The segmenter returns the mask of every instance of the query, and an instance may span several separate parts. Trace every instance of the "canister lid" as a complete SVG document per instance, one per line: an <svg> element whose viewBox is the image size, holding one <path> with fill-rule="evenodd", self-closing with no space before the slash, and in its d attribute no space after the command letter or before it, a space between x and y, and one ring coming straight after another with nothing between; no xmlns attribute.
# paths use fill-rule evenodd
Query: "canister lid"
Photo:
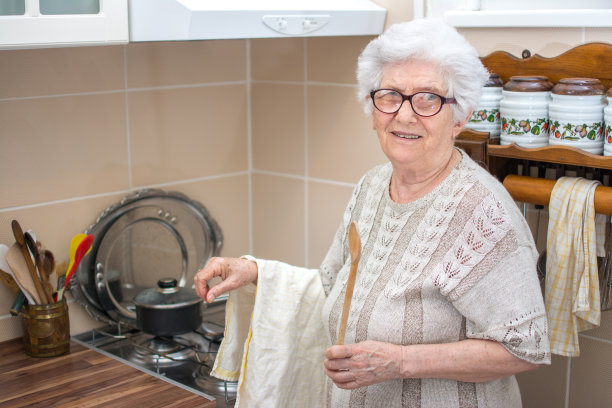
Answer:
<svg viewBox="0 0 612 408"><path fill-rule="evenodd" d="M603 95L605 92L605 88L599 79L591 78L576 77L574 78L563 78L553 87L552 92L553 94L564 95L574 95L578 96L597 95Z"/></svg>
<svg viewBox="0 0 612 408"><path fill-rule="evenodd" d="M507 91L516 92L543 92L550 91L553 87L553 85L546 76L533 75L529 76L520 76L512 76L509 80L504 86L503 89Z"/></svg>
<svg viewBox="0 0 612 408"><path fill-rule="evenodd" d="M606 94L608 97L612 97L612 87L609 89L608 90Z"/></svg>
<svg viewBox="0 0 612 408"><path fill-rule="evenodd" d="M488 80L485 84L484 86L487 87L501 87L503 86L503 82L499 75L494 73L491 73Z"/></svg>

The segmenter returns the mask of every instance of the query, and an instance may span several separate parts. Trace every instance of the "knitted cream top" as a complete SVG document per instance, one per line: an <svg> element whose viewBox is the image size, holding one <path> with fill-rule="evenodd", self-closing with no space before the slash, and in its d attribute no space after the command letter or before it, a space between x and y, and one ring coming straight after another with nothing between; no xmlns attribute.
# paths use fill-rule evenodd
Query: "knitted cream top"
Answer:
<svg viewBox="0 0 612 408"><path fill-rule="evenodd" d="M550 363L550 356L546 315L536 271L537 252L528 226L516 204L501 184L462 152L462 159L445 180L426 196L408 204L397 204L389 198L389 185L392 169L389 163L375 168L364 176L354 191L329 251L320 269L320 275L327 298L323 310L324 322L329 333L331 344L335 344L350 261L348 250L348 226L353 219L357 223L362 243L362 253L347 328L346 343L375 340L398 344L439 343L453 342L468 338L487 339L499 342L512 354L533 363ZM520 407L520 394L514 376L485 383L465 383L451 380L431 379L394 380L350 391L338 389L328 381L327 407Z"/></svg>

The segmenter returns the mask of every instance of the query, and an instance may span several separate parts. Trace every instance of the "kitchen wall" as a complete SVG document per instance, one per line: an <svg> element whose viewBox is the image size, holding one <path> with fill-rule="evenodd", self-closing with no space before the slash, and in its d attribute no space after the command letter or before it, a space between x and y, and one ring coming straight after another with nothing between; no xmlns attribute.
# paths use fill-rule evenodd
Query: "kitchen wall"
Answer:
<svg viewBox="0 0 612 408"><path fill-rule="evenodd" d="M354 71L356 57L370 37L337 37L147 43L120 46L0 51L0 203L0 242L11 244L10 220L17 218L25 229L34 229L40 241L55 253L59 261L67 261L70 238L88 227L103 210L133 190L150 187L182 192L204 204L221 226L225 239L222 255L237 256L246 253L317 268L328 247L354 185L366 170L384 161L370 123L357 102ZM606 311L600 328L581 334L581 357L571 359L554 356L552 366L519 376L526 407L608 406L612 396L608 383L612 375L612 317ZM611 29L499 29L460 29L483 56L495 50L506 50L518 56L524 48L551 57L579 44L592 41L612 42ZM0 341L21 336L20 320L7 314L14 295L0 285ZM70 302L71 331L76 334L97 325L77 303ZM379 1L389 9L391 22L411 18L411 2ZM534 228L536 213L531 206L527 216ZM545 230L546 212L541 213L541 230Z"/></svg>

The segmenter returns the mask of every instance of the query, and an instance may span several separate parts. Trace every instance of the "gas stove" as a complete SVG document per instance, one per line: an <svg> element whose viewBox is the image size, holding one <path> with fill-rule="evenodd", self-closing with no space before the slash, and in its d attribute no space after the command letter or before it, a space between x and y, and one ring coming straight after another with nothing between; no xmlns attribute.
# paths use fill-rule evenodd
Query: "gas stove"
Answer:
<svg viewBox="0 0 612 408"><path fill-rule="evenodd" d="M236 397L237 383L220 380L211 376L210 373L223 335L224 315L224 304L218 304L212 307L210 306L203 312L203 324L195 331L171 337L162 337L154 336L132 328L124 327L120 324L110 325L74 336L74 340L85 346L177 386L212 400L216 400L217 408L233 407Z"/></svg>

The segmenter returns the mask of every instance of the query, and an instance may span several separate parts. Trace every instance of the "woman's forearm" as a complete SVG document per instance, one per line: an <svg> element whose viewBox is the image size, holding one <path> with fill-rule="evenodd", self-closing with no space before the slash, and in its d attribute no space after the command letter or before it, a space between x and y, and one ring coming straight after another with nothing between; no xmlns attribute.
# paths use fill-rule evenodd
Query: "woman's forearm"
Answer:
<svg viewBox="0 0 612 408"><path fill-rule="evenodd" d="M400 367L402 378L443 378L466 382L484 382L506 377L524 371L537 369L539 365L530 363L513 355L500 344L494 341L475 339L470 339L457 342L444 344L423 344L402 346Z"/></svg>

